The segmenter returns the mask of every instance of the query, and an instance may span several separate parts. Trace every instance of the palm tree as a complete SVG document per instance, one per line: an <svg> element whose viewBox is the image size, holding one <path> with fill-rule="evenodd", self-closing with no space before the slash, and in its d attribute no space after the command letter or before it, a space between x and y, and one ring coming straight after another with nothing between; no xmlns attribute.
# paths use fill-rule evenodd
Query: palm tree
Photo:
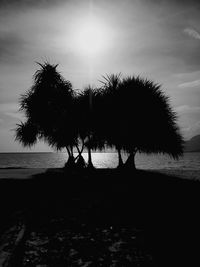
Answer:
<svg viewBox="0 0 200 267"><path fill-rule="evenodd" d="M123 142L122 146L125 151L129 153L129 157L124 165L135 168L135 163L134 159L137 152L152 153L165 153L176 159L183 154L183 139L180 133L176 122L177 118L176 114L172 109L169 103L169 99L161 89L161 85L156 84L152 81L138 77L132 76L123 79L116 96L116 101L117 103L121 102L121 111L123 115L123 122L120 126L124 129L123 134Z"/></svg>
<svg viewBox="0 0 200 267"><path fill-rule="evenodd" d="M160 85L156 84L149 80L133 76L122 78L120 74L112 74L104 77L103 83L104 97L103 103L104 109L103 113L104 123L105 135L108 146L114 146L118 153L119 162L118 167L122 167L123 163L121 155L121 150L129 154L125 166L135 169L135 156L137 152L152 153L167 153L175 159L182 155L183 149L183 140L178 128L176 121L176 115L170 106L168 98L161 89Z"/></svg>
<svg viewBox="0 0 200 267"><path fill-rule="evenodd" d="M74 94L71 83L63 78L57 70L57 65L52 65L48 63L40 64L39 62L40 69L35 72L34 79L34 84L21 98L20 103L20 107L25 113L27 120L23 123L17 125L16 132L16 140L20 141L24 146L31 146L41 139L57 149L67 148L69 166L75 164L75 161L84 162L82 155L85 146L88 151L88 167L93 169L91 149L103 149L108 146L115 147L118 153L119 166L124 165L122 158L121 152L127 152L129 156L125 164L127 167L135 168L135 163L134 159L137 152L152 153L167 153L175 159L182 155L183 149L183 139L179 131L177 124L177 118L169 103L169 99L161 89L161 86L149 80L133 76L122 78L120 74L114 74L103 76L103 87L97 89L90 86L86 87L84 91ZM76 147L78 152L78 157L74 157L74 147Z"/></svg>
<svg viewBox="0 0 200 267"><path fill-rule="evenodd" d="M35 144L39 138L43 140L53 147L60 149L66 147L68 154L70 160L74 159L73 154L73 147L77 142L76 133L73 122L73 101L74 95L71 83L63 78L57 70L57 65L52 65L47 62L43 64L38 63L41 68L34 73L34 84L25 94L21 96L20 103L20 109L25 112L27 121L18 125L16 131L16 139L21 142L25 146L31 146Z"/></svg>
<svg viewBox="0 0 200 267"><path fill-rule="evenodd" d="M104 107L102 113L103 120L102 127L105 131L105 135L107 146L112 147L114 146L116 148L118 155L118 168L121 168L123 166L123 162L121 153L123 149L123 138L124 138L123 134L124 130L120 125L124 124L123 123L124 117L123 119L124 114L121 106L123 106L119 98L118 100L118 93L121 89L122 81L121 73L119 74L114 74L103 76L103 80L101 81L103 85L102 90L103 88L103 100L102 102Z"/></svg>
<svg viewBox="0 0 200 267"><path fill-rule="evenodd" d="M88 153L88 166L89 168L93 168L92 157L91 151L93 146L94 123L95 119L94 104L95 94L95 89L90 86L88 86L83 90L85 91L80 92L77 98L76 120L77 122L78 132L79 138L82 142L82 146L83 146L87 147Z"/></svg>
<svg viewBox="0 0 200 267"><path fill-rule="evenodd" d="M22 122L19 124L17 124L16 133L16 140L20 142L21 143L26 147L30 147L36 144L39 133L38 128L36 125L32 124L30 120L24 123Z"/></svg>

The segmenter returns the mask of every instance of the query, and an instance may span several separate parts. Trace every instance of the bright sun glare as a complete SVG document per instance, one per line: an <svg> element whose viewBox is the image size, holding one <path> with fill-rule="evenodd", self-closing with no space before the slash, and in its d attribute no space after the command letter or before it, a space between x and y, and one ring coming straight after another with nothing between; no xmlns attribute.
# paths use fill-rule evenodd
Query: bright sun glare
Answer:
<svg viewBox="0 0 200 267"><path fill-rule="evenodd" d="M107 28L104 23L96 18L92 17L82 20L78 21L75 26L73 30L73 34L72 41L73 49L75 50L84 56L88 56L91 57L99 55L101 52L105 51L109 44L109 34Z"/></svg>

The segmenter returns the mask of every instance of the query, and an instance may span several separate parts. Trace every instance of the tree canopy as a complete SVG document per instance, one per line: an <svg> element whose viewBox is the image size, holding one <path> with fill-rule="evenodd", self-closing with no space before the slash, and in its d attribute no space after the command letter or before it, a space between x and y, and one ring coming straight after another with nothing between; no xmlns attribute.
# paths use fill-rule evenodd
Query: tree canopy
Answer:
<svg viewBox="0 0 200 267"><path fill-rule="evenodd" d="M36 71L33 77L33 85L20 99L20 109L25 112L27 120L25 123L18 124L16 131L16 139L21 142L25 146L33 146L37 141L37 139L41 139L48 143L49 145L58 149L65 147L70 151L70 146L76 145L76 139L72 116L73 110L74 93L71 82L65 80L56 69L58 65L52 65L48 63L40 64L39 63L40 69ZM65 127L67 123L68 127ZM71 154L69 151L69 157Z"/></svg>
<svg viewBox="0 0 200 267"><path fill-rule="evenodd" d="M57 65L52 65L48 63L39 64L40 69L35 72L33 79L33 86L20 98L20 107L25 113L27 120L18 125L16 131L16 139L21 142L24 146L33 146L40 138L56 149L66 148L71 163L75 164L76 160L81 160L83 149L87 147L88 153L88 166L93 167L92 162L91 151L97 149L104 149L108 147L116 148L119 158L119 166L123 166L121 152L126 152L129 156L125 165L130 167L134 167L134 157L136 152L153 153L165 153L176 159L183 154L183 139L179 131L176 114L170 105L169 99L162 90L160 85L138 76L132 76L124 77L120 74L114 74L103 76L102 86L98 88L87 87L78 93L73 90L71 82L64 79L57 70ZM78 156L74 158L73 148L77 148Z"/></svg>

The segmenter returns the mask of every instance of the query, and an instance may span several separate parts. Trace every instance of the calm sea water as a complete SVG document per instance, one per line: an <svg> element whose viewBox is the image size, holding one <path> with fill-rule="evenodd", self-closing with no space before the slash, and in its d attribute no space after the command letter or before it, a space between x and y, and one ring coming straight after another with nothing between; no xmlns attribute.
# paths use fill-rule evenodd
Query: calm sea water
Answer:
<svg viewBox="0 0 200 267"><path fill-rule="evenodd" d="M63 167L67 159L67 153L0 153L0 168L16 168L20 167L25 168L52 168ZM200 152L196 153L185 153L183 157L177 161L170 158L170 157L163 155L154 155L136 154L136 165L138 169L169 169L192 170L200 170ZM118 161L117 154L113 153L93 153L92 157L95 167L100 168L116 168ZM85 152L83 155L86 161L87 159L87 155ZM123 157L125 159L128 157L125 154Z"/></svg>

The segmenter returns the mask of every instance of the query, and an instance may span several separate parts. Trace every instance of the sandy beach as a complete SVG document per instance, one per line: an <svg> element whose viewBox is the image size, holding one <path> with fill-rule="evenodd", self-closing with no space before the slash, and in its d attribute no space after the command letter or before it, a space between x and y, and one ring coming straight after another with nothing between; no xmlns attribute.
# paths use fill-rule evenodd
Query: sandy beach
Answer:
<svg viewBox="0 0 200 267"><path fill-rule="evenodd" d="M194 267L193 263L198 261L198 248L196 244L200 237L198 212L200 200L200 185L199 181L175 177L172 172L167 176L168 171L141 171L129 172L112 169L98 169L91 171L79 171L65 172L61 169L22 169L14 170L7 169L0 171L1 177L6 179L0 179L0 198L2 219L0 225L1 240L0 245L0 262L2 266L7 262L12 266L67 266L107 266L121 266L125 261L125 266L179 266L184 263ZM189 179L189 171L185 174ZM198 172L193 177L197 178ZM182 174L178 170L176 174Z"/></svg>
<svg viewBox="0 0 200 267"><path fill-rule="evenodd" d="M8 178L17 179L29 179L34 175L43 173L47 171L47 170L52 171L56 169L37 168L17 168L19 169L11 168L3 168L1 169L0 170L0 179ZM177 169L156 169L154 170L148 170L151 172L156 172L172 176L186 179L195 180L200 180L200 170L191 170L185 169L187 170L181 169L183 170Z"/></svg>
<svg viewBox="0 0 200 267"><path fill-rule="evenodd" d="M42 168L38 169L34 168L30 169L20 168L17 169L13 168L11 169L7 168L3 168L5 169L0 169L0 179L5 179L9 178L14 179L28 179L32 177L32 176L38 174L43 173L47 170Z"/></svg>
<svg viewBox="0 0 200 267"><path fill-rule="evenodd" d="M200 182L200 170L194 170L190 169L192 170L185 169L187 170L182 169L184 170L174 169L162 169L158 170L154 170L154 172L157 172L168 175L173 177L177 177L185 179L194 180L199 180Z"/></svg>

